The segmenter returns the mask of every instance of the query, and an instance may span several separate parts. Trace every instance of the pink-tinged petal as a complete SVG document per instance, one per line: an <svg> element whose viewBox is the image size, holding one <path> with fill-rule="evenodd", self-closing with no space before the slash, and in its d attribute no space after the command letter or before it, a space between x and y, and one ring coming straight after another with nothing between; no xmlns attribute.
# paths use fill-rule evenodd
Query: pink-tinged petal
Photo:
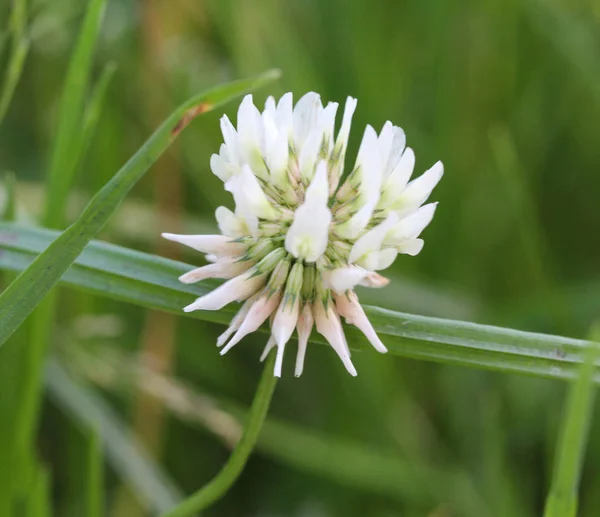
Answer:
<svg viewBox="0 0 600 517"><path fill-rule="evenodd" d="M340 320L333 307L333 304L331 300L326 309L321 300L317 300L314 307L314 315L316 327L318 332L323 335L340 358L348 372L353 376L357 375L356 369L352 363Z"/></svg>
<svg viewBox="0 0 600 517"><path fill-rule="evenodd" d="M167 233L161 233L162 237L168 240L182 244L204 253L213 254L220 256L236 256L243 255L248 247L247 244L232 241L229 237L222 235L182 235Z"/></svg>
<svg viewBox="0 0 600 517"><path fill-rule="evenodd" d="M386 286L390 283L389 279L375 272L371 272L360 281L358 285L366 287L375 288L381 288Z"/></svg>
<svg viewBox="0 0 600 517"><path fill-rule="evenodd" d="M359 328L367 338L374 348L381 353L386 353L387 349L380 340L372 326L359 302L357 295L353 291L342 295L335 295L335 299L336 307L340 315L344 317L347 323L352 324Z"/></svg>
<svg viewBox="0 0 600 517"><path fill-rule="evenodd" d="M306 303L303 308L298 319L297 325L298 339L298 348L295 369L295 376L299 377L303 372L305 356L308 342L314 323L314 319L310 303Z"/></svg>
<svg viewBox="0 0 600 517"><path fill-rule="evenodd" d="M265 275L260 274L255 276L252 276L255 271L252 269L245 273L229 280L209 293L197 299L196 301L184 308L184 312L191 312L197 310L218 310L230 303L234 301L243 301L260 289L265 284Z"/></svg>
<svg viewBox="0 0 600 517"><path fill-rule="evenodd" d="M213 278L230 279L244 272L255 264L251 261L238 261L233 258L225 258L211 264L198 268L192 270L180 276L179 281L186 284L194 283L206 279Z"/></svg>
<svg viewBox="0 0 600 517"><path fill-rule="evenodd" d="M274 320L271 329L271 333L275 340L278 346L282 346L289 341L298 320L300 309L300 302L298 297L291 303L285 303L285 300L280 304L275 314Z"/></svg>
<svg viewBox="0 0 600 517"><path fill-rule="evenodd" d="M223 355L229 351L234 346L238 343L247 335L257 330L264 321L271 315L278 305L281 298L281 294L277 293L270 295L265 291L252 305L242 324L228 344L221 350L220 354Z"/></svg>
<svg viewBox="0 0 600 517"><path fill-rule="evenodd" d="M264 361L268 356L269 353L276 345L274 338L271 336L267 342L267 343L260 357L260 362L264 362Z"/></svg>
<svg viewBox="0 0 600 517"><path fill-rule="evenodd" d="M226 341L230 338L233 333L238 330L241 324L248 313L254 301L258 298L259 294L255 294L244 302L244 303L240 309L232 319L229 326L226 331L221 334L217 340L217 346L220 347L224 345Z"/></svg>

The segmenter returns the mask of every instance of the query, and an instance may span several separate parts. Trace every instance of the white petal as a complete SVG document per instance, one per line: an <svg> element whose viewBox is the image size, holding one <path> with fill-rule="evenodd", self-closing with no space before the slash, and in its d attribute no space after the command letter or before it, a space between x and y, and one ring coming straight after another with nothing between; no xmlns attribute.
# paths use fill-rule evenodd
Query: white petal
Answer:
<svg viewBox="0 0 600 517"><path fill-rule="evenodd" d="M294 255L294 257L303 259L309 262L315 262L325 251L328 241L329 227L332 217L330 210L327 206L328 188L325 166L322 162L318 167L312 182L307 189L304 203L294 212L294 219L286 235L285 244L286 250Z"/></svg>
<svg viewBox="0 0 600 517"><path fill-rule="evenodd" d="M314 323L313 313L310 304L306 303L301 312L297 323L298 339L298 348L295 369L295 376L298 377L302 374L303 370L307 345Z"/></svg>
<svg viewBox="0 0 600 517"><path fill-rule="evenodd" d="M378 138L376 133L372 126L368 125L365 131L359 150L356 163L356 168L360 167L361 173L360 172L361 182L359 188L359 192L365 196L365 201L367 204L372 203L376 205L379 198L381 186L383 168L379 148Z"/></svg>
<svg viewBox="0 0 600 517"><path fill-rule="evenodd" d="M266 99L265 104L265 112L269 113L271 117L275 120L277 111L276 103L274 97L270 96Z"/></svg>
<svg viewBox="0 0 600 517"><path fill-rule="evenodd" d="M401 195L409 180L413 172L415 163L415 156L412 148L406 148L399 161L387 180L383 187L381 199L379 205L380 208L385 208L395 201Z"/></svg>
<svg viewBox="0 0 600 517"><path fill-rule="evenodd" d="M369 253L361 257L361 258L357 263L361 266L372 271L385 269L392 264L397 256L398 252L395 248L387 248L386 249Z"/></svg>
<svg viewBox="0 0 600 517"><path fill-rule="evenodd" d="M387 164L392 147L394 136L394 128L393 124L388 120L384 125L380 134L379 135L378 140L380 157L382 166L388 165Z"/></svg>
<svg viewBox="0 0 600 517"><path fill-rule="evenodd" d="M171 241L180 243L204 253L214 254L218 256L238 256L244 254L248 247L247 244L232 241L231 238L224 235L182 235L167 233L161 233L162 237Z"/></svg>
<svg viewBox="0 0 600 517"><path fill-rule="evenodd" d="M271 315L278 305L281 298L281 293L276 293L271 295L265 292L253 303L244 320L229 343L221 350L220 354L223 355L227 352L247 335L257 330L264 321Z"/></svg>
<svg viewBox="0 0 600 517"><path fill-rule="evenodd" d="M237 132L227 116L225 115L220 119L220 123L225 145L231 161L235 162L241 165L241 150L240 150Z"/></svg>
<svg viewBox="0 0 600 517"><path fill-rule="evenodd" d="M359 299L353 291L347 294L339 295L335 296L336 307L340 315L344 317L347 323L352 324L359 328L367 338L374 348L381 353L386 353L387 349L383 344L377 335L358 300Z"/></svg>
<svg viewBox="0 0 600 517"><path fill-rule="evenodd" d="M304 179L305 183L311 180L315 171L315 165L316 165L323 136L318 127L315 127L309 134L300 150L298 161L299 165L300 175Z"/></svg>
<svg viewBox="0 0 600 517"><path fill-rule="evenodd" d="M249 232L243 220L235 215L231 210L223 206L219 206L215 212L215 217L221 233L226 236L232 238L237 238L248 234Z"/></svg>
<svg viewBox="0 0 600 517"><path fill-rule="evenodd" d="M349 135L353 115L357 105L357 99L348 96L345 106L341 126L337 136L334 149L336 155L339 155L339 160L343 163Z"/></svg>
<svg viewBox="0 0 600 517"><path fill-rule="evenodd" d="M225 161L221 156L217 154L213 154L210 159L210 167L212 172L224 182L231 178L233 174L233 169L229 162Z"/></svg>
<svg viewBox="0 0 600 517"><path fill-rule="evenodd" d="M330 102L324 109L321 115L320 125L322 132L324 141L327 143L327 159L333 148L333 137L336 115L339 104L335 102Z"/></svg>
<svg viewBox="0 0 600 517"><path fill-rule="evenodd" d="M419 236L424 229L431 221L435 213L437 203L431 203L421 207L413 213L399 221L389 233L386 238L385 243L394 246L406 240L413 239Z"/></svg>
<svg viewBox="0 0 600 517"><path fill-rule="evenodd" d="M395 248L401 253L406 254L413 256L417 255L422 249L424 245L424 241L421 239L410 239L412 240L405 241Z"/></svg>
<svg viewBox="0 0 600 517"><path fill-rule="evenodd" d="M385 220L367 232L356 241L352 248L348 259L350 263L354 263L364 255L373 251L379 251L388 232L397 224L399 219L397 215L392 212L387 217Z"/></svg>
<svg viewBox="0 0 600 517"><path fill-rule="evenodd" d="M267 150L267 155L266 157L267 163L271 177L275 184L282 189L288 187L287 169L289 158L289 153L288 134L284 131L280 131L276 139Z"/></svg>
<svg viewBox="0 0 600 517"><path fill-rule="evenodd" d="M406 143L406 137L404 132L401 127L393 126L393 137L392 144L387 161L386 163L384 160L383 182L387 181L390 176L398 164L405 149Z"/></svg>
<svg viewBox="0 0 600 517"><path fill-rule="evenodd" d="M440 180L443 174L443 163L439 161L422 175L409 183L406 188L398 198L392 205L393 209L403 212L414 210L427 200L432 191Z"/></svg>
<svg viewBox="0 0 600 517"><path fill-rule="evenodd" d="M231 178L225 185L225 189L233 194L236 205L239 210L246 220L252 217L273 220L278 218L278 214L269 201L263 191L257 179L248 165L244 165L240 174ZM250 224L254 225L254 222L250 220Z"/></svg>
<svg viewBox="0 0 600 517"><path fill-rule="evenodd" d="M285 93L280 99L277 106L276 123L280 131L285 131L288 136L291 136L293 125L293 98L292 93Z"/></svg>
<svg viewBox="0 0 600 517"><path fill-rule="evenodd" d="M353 266L338 268L322 274L327 287L338 293L343 293L348 290L352 289L364 279L370 272L361 267Z"/></svg>
<svg viewBox="0 0 600 517"><path fill-rule="evenodd" d="M300 99L293 110L293 131L295 147L298 152L301 150L312 128L316 127L319 116L323 108L320 100L320 96L313 92L309 92Z"/></svg>
<svg viewBox="0 0 600 517"><path fill-rule="evenodd" d="M348 372L353 376L358 375L351 361L341 323L338 316L333 308L333 304L330 300L327 310L319 299L315 304L314 309L314 317L317 330L328 342L339 356Z"/></svg>
<svg viewBox="0 0 600 517"><path fill-rule="evenodd" d="M356 239L365 229L371 219L375 207L375 203L368 203L361 208L358 212L345 222L337 225L335 228L335 232L341 237L351 240Z"/></svg>
<svg viewBox="0 0 600 517"><path fill-rule="evenodd" d="M254 294L265 283L265 276L261 275L251 276L254 270L249 271L229 280L209 293L199 298L194 302L184 308L184 312L191 312L197 310L218 310L230 303L234 301L242 301Z"/></svg>
<svg viewBox="0 0 600 517"><path fill-rule="evenodd" d="M255 264L251 261L238 261L234 259L222 259L214 263L194 269L180 276L179 281L186 284L194 283L206 279L213 278L230 279L244 272Z"/></svg>

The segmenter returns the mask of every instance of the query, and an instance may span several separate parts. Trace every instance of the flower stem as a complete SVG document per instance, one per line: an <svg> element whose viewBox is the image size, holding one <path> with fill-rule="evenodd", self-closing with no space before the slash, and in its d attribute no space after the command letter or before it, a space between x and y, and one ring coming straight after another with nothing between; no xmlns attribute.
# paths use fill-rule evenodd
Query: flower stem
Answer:
<svg viewBox="0 0 600 517"><path fill-rule="evenodd" d="M242 436L227 462L218 474L207 484L177 506L159 517L186 517L206 508L221 498L231 487L242 471L255 445L268 411L277 380L273 373L275 354L271 353L265 364L264 368L248 417Z"/></svg>

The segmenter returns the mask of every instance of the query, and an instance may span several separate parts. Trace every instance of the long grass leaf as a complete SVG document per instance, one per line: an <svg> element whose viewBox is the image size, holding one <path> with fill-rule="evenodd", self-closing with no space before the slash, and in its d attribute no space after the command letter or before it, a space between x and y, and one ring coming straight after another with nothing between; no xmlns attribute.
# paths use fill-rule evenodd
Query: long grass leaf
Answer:
<svg viewBox="0 0 600 517"><path fill-rule="evenodd" d="M86 484L86 498L85 507L87 512L85 517L102 517L104 514L104 478L103 457L101 444L101 440L98 429L94 427L91 430L88 446L88 455L87 460L88 468Z"/></svg>
<svg viewBox="0 0 600 517"><path fill-rule="evenodd" d="M48 186L44 226L59 228L62 224L65 200L74 177L77 160L72 157L78 154L81 147L82 115L89 82L93 53L100 29L106 5L106 0L90 0L78 39L69 63L59 109L57 127L53 144L48 175Z"/></svg>
<svg viewBox="0 0 600 517"><path fill-rule="evenodd" d="M211 110L236 97L274 80L279 76L279 72L271 71L250 79L232 82L195 96L179 107L121 169L92 199L79 218L52 243L0 296L0 346L13 333L56 283L83 250L87 244L104 226L111 215L120 204L130 190L191 120L201 114Z"/></svg>
<svg viewBox="0 0 600 517"><path fill-rule="evenodd" d="M588 341L460 321L409 314L376 307L366 307L366 312L391 354L413 358L507 372L515 372L554 378L574 378L587 346ZM163 310L207 321L228 323L236 308L230 306L219 312L200 311L184 314L181 309L197 296L201 296L217 284L213 282L205 282L195 285L180 284L177 280L178 276L192 269L191 265L100 242L92 242L63 278L64 284L100 295L124 301L145 307ZM0 223L0 268L19 271L27 267L56 237L57 233L49 230L23 227L12 223ZM354 348L369 348L362 335L352 327L347 327L348 340ZM311 337L314 342L325 343L316 333ZM594 375L595 382L600 382L600 375Z"/></svg>

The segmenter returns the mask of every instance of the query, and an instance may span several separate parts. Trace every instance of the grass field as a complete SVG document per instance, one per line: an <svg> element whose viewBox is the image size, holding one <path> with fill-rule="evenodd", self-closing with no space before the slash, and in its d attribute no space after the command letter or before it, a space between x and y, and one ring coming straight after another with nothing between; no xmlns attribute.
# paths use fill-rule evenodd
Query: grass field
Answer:
<svg viewBox="0 0 600 517"><path fill-rule="evenodd" d="M290 350L267 417L245 470L220 499L201 512L208 517L277 516L318 517L594 517L600 513L600 438L594 420L595 348L582 340L600 341L600 233L600 10L598 2L555 0L369 0L0 0L0 281L4 290L0 298L0 517L124 517L197 515L194 509L169 512L217 475L240 438L263 369L258 361L267 334L256 332L223 358L214 344L233 310L184 314L180 309L202 291L177 284L177 275L204 261L199 254L159 238L161 232L214 233L216 207L234 205L208 163L223 141L218 121L225 112L234 121L242 95L252 91L257 105L291 90L296 99L311 90L341 105L349 94L359 100L348 147L353 161L366 123L379 130L387 119L404 128L419 174L441 159L446 173L431 197L440 204L418 257L402 255L385 274L393 280L385 289L358 291L367 310L390 354L378 355L355 333L348 333L358 377L349 377L330 347L309 343L304 374L296 380ZM199 115L179 136L178 120L201 102L213 109Z"/></svg>

